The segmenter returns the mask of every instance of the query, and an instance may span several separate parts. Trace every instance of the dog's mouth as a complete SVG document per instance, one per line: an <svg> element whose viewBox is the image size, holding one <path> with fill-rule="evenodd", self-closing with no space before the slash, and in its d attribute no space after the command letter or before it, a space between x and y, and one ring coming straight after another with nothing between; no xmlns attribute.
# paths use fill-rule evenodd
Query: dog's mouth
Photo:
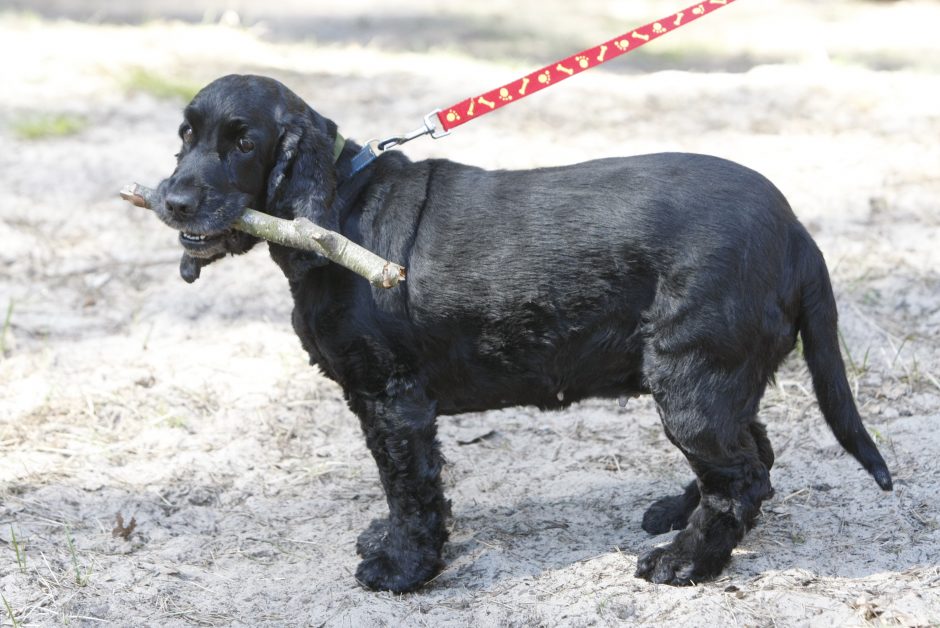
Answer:
<svg viewBox="0 0 940 628"><path fill-rule="evenodd" d="M227 251L226 242L233 234L232 230L228 230L217 234L200 234L184 231L180 231L179 236L179 242L184 249L190 256L200 258L207 258L216 256Z"/></svg>

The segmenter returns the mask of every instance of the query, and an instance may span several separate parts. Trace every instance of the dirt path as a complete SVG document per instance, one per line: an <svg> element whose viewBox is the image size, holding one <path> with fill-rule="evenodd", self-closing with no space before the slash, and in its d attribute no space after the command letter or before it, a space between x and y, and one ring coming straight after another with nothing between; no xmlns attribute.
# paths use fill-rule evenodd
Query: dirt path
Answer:
<svg viewBox="0 0 940 628"><path fill-rule="evenodd" d="M31 2L42 17L0 12L0 139L0 318L11 308L0 362L0 590L20 625L331 625L342 626L839 625L940 623L940 531L937 514L940 438L940 45L925 26L940 20L937 3L743 2L615 67L580 77L442 140L408 145L411 157L441 156L489 167L525 167L665 149L715 153L759 169L777 183L820 244L832 269L851 379L864 416L895 474L896 491L887 495L839 448L817 412L803 363L790 360L761 410L779 457L773 475L777 493L719 581L684 589L653 586L632 577L638 553L668 539L648 537L638 525L648 503L692 477L677 451L664 439L651 401L585 403L555 414L525 408L446 419L440 424L454 517L445 571L422 593L400 597L364 592L353 581L355 536L383 507L376 472L339 390L309 367L290 328L287 284L263 250L210 267L193 287L178 279L175 235L115 198L129 180L154 184L171 170L182 99L174 95L226 72L258 72L281 78L358 140L412 127L425 112L675 8L670 2L609 3L572 16L570 3L498 3L434 12L432 3L356 0L326 16L287 2L281 14L265 14L263 3L242 3L237 26L171 22L122 26L115 21L149 15L86 14L83 3ZM189 1L170 5L183 17L223 17ZM117 513L137 523L128 540L111 536ZM95 24L55 20L66 8Z"/></svg>

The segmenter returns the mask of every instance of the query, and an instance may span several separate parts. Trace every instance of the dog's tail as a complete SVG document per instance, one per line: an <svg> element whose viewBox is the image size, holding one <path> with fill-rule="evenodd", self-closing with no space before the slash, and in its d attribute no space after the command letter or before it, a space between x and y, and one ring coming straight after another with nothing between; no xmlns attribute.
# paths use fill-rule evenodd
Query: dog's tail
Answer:
<svg viewBox="0 0 940 628"><path fill-rule="evenodd" d="M802 261L801 298L799 317L799 329L803 344L804 356L811 374L814 388L822 414L842 447L859 461L883 490L891 490L893 485L890 473L884 460L863 424L851 392L840 350L837 326L837 310L828 272L821 253L808 236L797 237L805 251L797 257Z"/></svg>

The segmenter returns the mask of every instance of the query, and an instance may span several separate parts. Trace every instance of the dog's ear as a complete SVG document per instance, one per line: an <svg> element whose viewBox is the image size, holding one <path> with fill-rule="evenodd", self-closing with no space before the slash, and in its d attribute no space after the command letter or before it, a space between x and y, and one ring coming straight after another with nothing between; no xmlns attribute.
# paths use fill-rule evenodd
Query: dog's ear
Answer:
<svg viewBox="0 0 940 628"><path fill-rule="evenodd" d="M268 181L266 211L280 217L290 219L305 217L321 227L332 230L338 230L338 219L332 208L336 190L336 178L333 160L333 149L337 128L333 122L317 114L305 104L285 114L274 163Z"/></svg>

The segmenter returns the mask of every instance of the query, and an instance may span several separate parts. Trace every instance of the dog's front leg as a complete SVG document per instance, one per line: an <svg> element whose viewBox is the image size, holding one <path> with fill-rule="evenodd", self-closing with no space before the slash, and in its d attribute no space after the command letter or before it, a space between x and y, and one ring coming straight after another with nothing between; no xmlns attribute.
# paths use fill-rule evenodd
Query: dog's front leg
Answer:
<svg viewBox="0 0 940 628"><path fill-rule="evenodd" d="M388 393L377 398L352 398L350 404L359 417L368 447L376 461L389 508L389 518L374 521L358 538L357 551L363 558L357 569L356 579L370 589L403 592L415 590L436 575L441 567L441 549L447 538L445 523L448 505L443 495L440 477L443 461L436 435L436 406L419 387L395 381L388 388Z"/></svg>

